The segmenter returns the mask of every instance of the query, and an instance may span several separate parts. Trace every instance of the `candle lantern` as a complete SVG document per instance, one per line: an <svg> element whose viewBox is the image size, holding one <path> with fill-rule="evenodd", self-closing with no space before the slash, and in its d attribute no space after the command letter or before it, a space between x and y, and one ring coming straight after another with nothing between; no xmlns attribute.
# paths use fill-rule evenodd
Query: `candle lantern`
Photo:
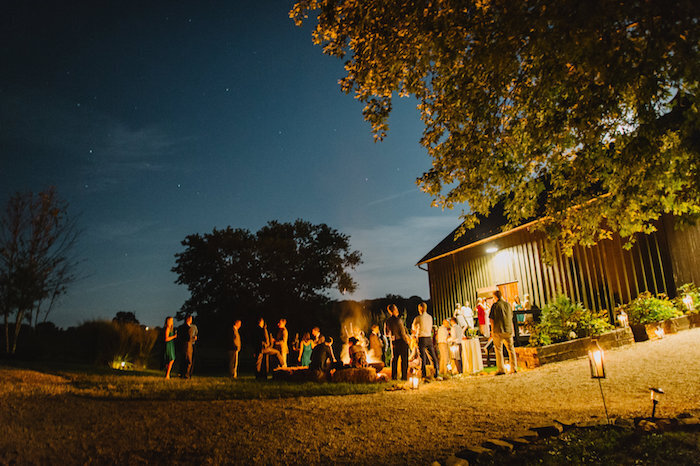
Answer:
<svg viewBox="0 0 700 466"><path fill-rule="evenodd" d="M604 365L604 353L597 340L594 340L588 353L590 369L591 373L591 377L597 379L606 378L605 370Z"/></svg>
<svg viewBox="0 0 700 466"><path fill-rule="evenodd" d="M418 372L414 369L412 369L409 373L408 382L410 389L419 389L420 379Z"/></svg>
<svg viewBox="0 0 700 466"><path fill-rule="evenodd" d="M610 423L606 404L604 394L602 387L601 379L606 378L604 363L604 353L597 340L593 340L588 353L590 370L591 372L591 378L598 380L599 386L608 424Z"/></svg>

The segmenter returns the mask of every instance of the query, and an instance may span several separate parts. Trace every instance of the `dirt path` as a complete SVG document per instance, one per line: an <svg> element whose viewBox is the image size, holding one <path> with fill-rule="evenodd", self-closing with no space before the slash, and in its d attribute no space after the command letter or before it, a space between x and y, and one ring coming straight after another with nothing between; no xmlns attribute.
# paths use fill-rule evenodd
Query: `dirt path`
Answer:
<svg viewBox="0 0 700 466"><path fill-rule="evenodd" d="M57 392L56 396L0 395L0 463L140 463L255 464L287 463L424 464L443 459L467 445L477 444L487 438L509 435L556 419L567 422L604 416L598 384L590 378L587 359L557 363L506 377L480 376L426 384L416 391L385 392L369 395L271 400L181 402L93 400ZM607 379L602 382L611 416L631 417L650 414L649 387L660 386L667 392L657 411L662 417L686 411L700 413L700 329L693 329L655 341L606 352Z"/></svg>

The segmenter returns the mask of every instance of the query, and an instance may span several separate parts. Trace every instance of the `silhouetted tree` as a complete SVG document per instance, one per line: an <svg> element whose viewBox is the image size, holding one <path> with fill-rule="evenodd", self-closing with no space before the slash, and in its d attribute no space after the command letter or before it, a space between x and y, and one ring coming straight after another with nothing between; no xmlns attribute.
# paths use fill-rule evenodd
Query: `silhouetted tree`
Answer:
<svg viewBox="0 0 700 466"><path fill-rule="evenodd" d="M119 323L127 323L140 324L139 320L136 317L134 312L128 311L118 311L112 321Z"/></svg>
<svg viewBox="0 0 700 466"><path fill-rule="evenodd" d="M15 353L17 341L23 321L36 325L40 314L47 318L56 299L66 292L67 285L73 281L76 262L72 260L70 254L78 235L74 220L70 219L67 212L68 204L59 198L54 188L52 187L38 193L17 193L10 198L5 211L0 220L0 307L4 317L5 337L5 351ZM9 318L13 314L15 319L12 345L10 345Z"/></svg>
<svg viewBox="0 0 700 466"><path fill-rule="evenodd" d="M324 293L333 288L350 291L355 290L356 284L349 272L362 262L360 252L350 250L349 237L324 224L315 225L302 219L291 223L270 222L254 234L245 229L215 229L210 233L188 235L182 243L186 250L176 254L176 266L172 269L178 276L176 283L186 285L191 295L178 314L179 319L186 313L197 314L197 326L219 327L228 325L234 317L262 315L272 324L275 319L284 316L301 321L309 321L308 316L329 300Z"/></svg>

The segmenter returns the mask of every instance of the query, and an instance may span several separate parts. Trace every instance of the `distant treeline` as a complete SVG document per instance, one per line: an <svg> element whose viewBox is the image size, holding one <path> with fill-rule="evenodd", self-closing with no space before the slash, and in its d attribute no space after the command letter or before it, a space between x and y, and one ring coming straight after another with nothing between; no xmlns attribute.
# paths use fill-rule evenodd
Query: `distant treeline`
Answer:
<svg viewBox="0 0 700 466"><path fill-rule="evenodd" d="M140 324L133 313L119 313L113 321L88 321L77 326L61 329L51 322L40 323L33 327L23 324L15 358L19 359L70 362L108 366L117 366L124 362L127 367L158 369L162 368L163 354L163 333L160 327L150 328ZM386 308L388 304L396 304L409 323L417 313L417 305L423 300L417 296L406 298L395 295L388 295L383 298L359 301L346 300L330 302L299 314L290 309L286 314L291 344L297 334L301 337L314 326L318 326L324 334L334 337L337 355L345 335L351 324L354 330L369 331L371 324L382 324L387 315ZM196 314L194 322L198 325L200 338L197 344L195 373L212 373L223 372L226 367L226 340L230 324L228 320L198 322ZM253 338L256 315L243 317L242 337L241 370L251 369ZM271 332L276 326L276 322L267 322ZM0 335L0 343L4 344L4 335Z"/></svg>

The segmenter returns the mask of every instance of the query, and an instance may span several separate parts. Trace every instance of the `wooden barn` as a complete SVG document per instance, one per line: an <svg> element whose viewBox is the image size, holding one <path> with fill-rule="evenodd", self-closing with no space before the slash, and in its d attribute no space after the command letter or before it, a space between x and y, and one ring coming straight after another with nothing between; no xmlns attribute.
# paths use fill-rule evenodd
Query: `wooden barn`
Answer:
<svg viewBox="0 0 700 466"><path fill-rule="evenodd" d="M664 216L658 223L656 232L648 235L638 234L634 245L629 251L623 248L624 240L617 236L600 242L592 247L576 247L571 257L564 256L559 247L555 246L549 261L544 261L545 243L543 234L532 229L534 221L506 231L501 231L506 222L502 214L497 212L482 221L480 225L455 239L456 229L445 238L418 262L418 266L428 272L431 299L436 321L451 315L456 303L470 302L473 306L479 293L483 295L498 287L510 302L517 295L529 294L531 301L541 307L562 292L591 310L607 310L611 313L618 304L629 302L642 292L664 293L674 298L678 286L690 282L700 284L700 225L676 229L674 216Z"/></svg>

